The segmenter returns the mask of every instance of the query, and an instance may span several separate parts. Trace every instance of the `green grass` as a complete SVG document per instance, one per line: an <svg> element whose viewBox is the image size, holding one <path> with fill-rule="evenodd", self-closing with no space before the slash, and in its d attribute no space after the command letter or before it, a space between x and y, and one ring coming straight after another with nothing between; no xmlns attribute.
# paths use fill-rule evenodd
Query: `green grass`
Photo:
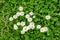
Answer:
<svg viewBox="0 0 60 40"><path fill-rule="evenodd" d="M41 1L37 0L0 0L0 40L60 40L60 0L39 0ZM36 29L28 31L28 32L23 35L20 34L20 32L22 29L20 26L19 29L15 31L13 28L13 24L18 23L16 22L21 21L17 19L11 22L9 21L9 17L14 16L12 15L17 14L15 13L19 11L18 8L19 6L23 6L24 8L24 10L25 14L30 13L28 12L33 11L35 16L37 17L33 20L35 23L36 24L41 24L43 26L47 26L49 28L48 32L44 33L41 33L40 31ZM52 18L50 18L52 19L47 21L45 18L46 15L49 15L47 14L51 15ZM27 21L26 20L22 18L21 20L25 21L23 20ZM19 17L19 19L20 19L20 18Z"/></svg>

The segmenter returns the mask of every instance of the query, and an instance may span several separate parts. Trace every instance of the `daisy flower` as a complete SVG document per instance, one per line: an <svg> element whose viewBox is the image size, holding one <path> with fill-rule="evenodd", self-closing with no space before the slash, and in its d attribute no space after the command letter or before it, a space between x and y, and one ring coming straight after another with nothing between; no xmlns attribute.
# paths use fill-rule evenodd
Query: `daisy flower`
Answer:
<svg viewBox="0 0 60 40"><path fill-rule="evenodd" d="M37 25L37 29L40 29L41 27L41 25Z"/></svg>
<svg viewBox="0 0 60 40"><path fill-rule="evenodd" d="M29 26L23 26L27 28L28 31L30 28Z"/></svg>
<svg viewBox="0 0 60 40"><path fill-rule="evenodd" d="M22 21L20 24L21 26L25 26L25 22Z"/></svg>
<svg viewBox="0 0 60 40"><path fill-rule="evenodd" d="M23 16L24 16L24 12L20 12L20 15Z"/></svg>
<svg viewBox="0 0 60 40"><path fill-rule="evenodd" d="M32 16L33 14L33 12L30 12L29 15Z"/></svg>
<svg viewBox="0 0 60 40"><path fill-rule="evenodd" d="M42 27L40 30L40 32L47 32L48 30L48 28L46 27Z"/></svg>
<svg viewBox="0 0 60 40"><path fill-rule="evenodd" d="M28 14L27 13L25 17L27 18L30 18L30 15Z"/></svg>
<svg viewBox="0 0 60 40"><path fill-rule="evenodd" d="M45 18L48 20L51 18L50 14L49 16L48 14Z"/></svg>
<svg viewBox="0 0 60 40"><path fill-rule="evenodd" d="M46 27L44 27L45 32L49 31L48 30L48 28Z"/></svg>
<svg viewBox="0 0 60 40"><path fill-rule="evenodd" d="M35 28L34 24L33 26L31 25L27 26L30 28L28 29L34 29Z"/></svg>
<svg viewBox="0 0 60 40"><path fill-rule="evenodd" d="M20 11L23 11L23 7L21 5L19 8Z"/></svg>
<svg viewBox="0 0 60 40"><path fill-rule="evenodd" d="M25 30L24 32L22 29L21 34L25 34Z"/></svg>
<svg viewBox="0 0 60 40"><path fill-rule="evenodd" d="M22 14L19 12L17 12L16 15L19 16Z"/></svg>
<svg viewBox="0 0 60 40"><path fill-rule="evenodd" d="M20 22L17 22L18 27L20 24Z"/></svg>
<svg viewBox="0 0 60 40"><path fill-rule="evenodd" d="M13 18L16 19L17 17L17 15L13 15Z"/></svg>
<svg viewBox="0 0 60 40"><path fill-rule="evenodd" d="M10 16L9 21L13 21L13 17L11 17Z"/></svg>
<svg viewBox="0 0 60 40"><path fill-rule="evenodd" d="M30 22L30 26L34 26L34 22Z"/></svg>
<svg viewBox="0 0 60 40"><path fill-rule="evenodd" d="M30 26L27 26L27 29L30 30Z"/></svg>
<svg viewBox="0 0 60 40"><path fill-rule="evenodd" d="M32 18L28 18L28 22L31 22L32 20Z"/></svg>
<svg viewBox="0 0 60 40"><path fill-rule="evenodd" d="M34 23L35 22L31 22L29 25L31 29L34 29L35 28Z"/></svg>
<svg viewBox="0 0 60 40"><path fill-rule="evenodd" d="M35 16L32 17L35 18Z"/></svg>
<svg viewBox="0 0 60 40"><path fill-rule="evenodd" d="M15 23L14 25L14 29L17 30L18 28L18 27Z"/></svg>
<svg viewBox="0 0 60 40"><path fill-rule="evenodd" d="M18 12L17 11L16 16L24 16L24 12Z"/></svg>
<svg viewBox="0 0 60 40"><path fill-rule="evenodd" d="M34 29L36 27L34 26L33 25L31 29Z"/></svg>
<svg viewBox="0 0 60 40"><path fill-rule="evenodd" d="M27 32L28 30L29 29L25 26L24 28L23 26L23 31Z"/></svg>

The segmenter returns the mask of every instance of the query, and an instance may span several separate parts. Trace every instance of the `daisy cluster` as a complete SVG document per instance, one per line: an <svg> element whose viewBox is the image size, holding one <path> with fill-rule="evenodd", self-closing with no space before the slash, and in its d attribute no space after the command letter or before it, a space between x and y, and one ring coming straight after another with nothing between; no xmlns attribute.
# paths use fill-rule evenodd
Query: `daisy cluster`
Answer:
<svg viewBox="0 0 60 40"><path fill-rule="evenodd" d="M47 32L48 31L48 27L41 27L41 25L37 25L36 27L35 23L31 20L33 20L34 17L35 19L34 13L31 11L30 13L25 15L25 19L26 17L29 23L28 27L27 25L26 27L26 22L22 21L20 22L16 22L18 23L14 24L14 30L17 30L18 28L18 26L22 26L24 28L21 30L21 34L23 34L29 30L36 28L39 30L41 31L39 32ZM13 20L18 18L20 16L24 16L23 7L20 6L19 9L21 11L16 13L16 14L9 18L9 21L13 21ZM48 20L52 17L50 15L46 15L45 18L47 20Z"/></svg>
<svg viewBox="0 0 60 40"><path fill-rule="evenodd" d="M28 15L27 13L25 17L27 18L28 22L32 22L32 19L33 18L35 18L33 11L32 13L31 11ZM32 17L32 18L31 18L31 17Z"/></svg>
<svg viewBox="0 0 60 40"><path fill-rule="evenodd" d="M20 16L24 16L23 7L19 7L20 12L17 12L17 13L8 19L11 21L13 21L13 20L18 18Z"/></svg>

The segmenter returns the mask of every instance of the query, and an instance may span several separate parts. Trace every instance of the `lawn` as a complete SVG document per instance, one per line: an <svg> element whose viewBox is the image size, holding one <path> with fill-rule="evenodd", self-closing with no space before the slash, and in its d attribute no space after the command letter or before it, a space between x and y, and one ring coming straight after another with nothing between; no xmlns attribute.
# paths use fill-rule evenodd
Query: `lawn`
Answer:
<svg viewBox="0 0 60 40"><path fill-rule="evenodd" d="M60 0L0 0L0 40L60 40ZM23 17L19 17L15 20L13 21L9 21L9 18L15 14L20 10L18 8L21 6L25 9L23 10L25 15L29 13L31 11L35 13L33 14L37 17L33 19L33 21L35 24L36 25L40 24L42 27L45 26L49 27L48 28L48 31L46 32L41 33L43 32L39 32L41 31L35 28L34 30L30 30L24 34L22 34L20 33L22 29L22 28L20 25L19 28L16 30L14 30L13 25L18 22L21 21L25 21L27 26L28 24L28 22L24 16ZM46 15L50 15L51 17L51 19L50 20L46 20L45 17Z"/></svg>

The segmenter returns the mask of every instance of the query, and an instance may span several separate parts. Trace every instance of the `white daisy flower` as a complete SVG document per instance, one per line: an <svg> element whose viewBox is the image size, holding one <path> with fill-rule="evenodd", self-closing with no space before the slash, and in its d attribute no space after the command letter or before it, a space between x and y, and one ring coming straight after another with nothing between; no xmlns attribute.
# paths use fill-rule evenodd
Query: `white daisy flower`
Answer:
<svg viewBox="0 0 60 40"><path fill-rule="evenodd" d="M35 16L32 17L35 18Z"/></svg>
<svg viewBox="0 0 60 40"><path fill-rule="evenodd" d="M29 15L32 16L33 14L33 12L30 12Z"/></svg>
<svg viewBox="0 0 60 40"><path fill-rule="evenodd" d="M13 15L13 17L15 20L18 16L17 15Z"/></svg>
<svg viewBox="0 0 60 40"><path fill-rule="evenodd" d="M40 32L47 32L48 30L48 28L46 27L42 27L40 30Z"/></svg>
<svg viewBox="0 0 60 40"><path fill-rule="evenodd" d="M17 22L18 27L20 24L20 22Z"/></svg>
<svg viewBox="0 0 60 40"><path fill-rule="evenodd" d="M17 12L16 15L19 16L22 14L19 12Z"/></svg>
<svg viewBox="0 0 60 40"><path fill-rule="evenodd" d="M34 24L33 26L31 25L27 26L30 28L28 29L34 29L35 28Z"/></svg>
<svg viewBox="0 0 60 40"><path fill-rule="evenodd" d="M25 34L25 30L24 32L22 29L21 34Z"/></svg>
<svg viewBox="0 0 60 40"><path fill-rule="evenodd" d="M24 28L23 26L23 31L27 32L28 30L29 29L25 26Z"/></svg>
<svg viewBox="0 0 60 40"><path fill-rule="evenodd" d="M28 25L27 28L29 31L31 29L30 25Z"/></svg>
<svg viewBox="0 0 60 40"><path fill-rule="evenodd" d="M17 30L18 28L18 27L15 23L14 25L14 29Z"/></svg>
<svg viewBox="0 0 60 40"><path fill-rule="evenodd" d="M24 16L24 12L18 12L17 11L16 16Z"/></svg>
<svg viewBox="0 0 60 40"><path fill-rule="evenodd" d="M37 25L37 29L40 29L41 27L41 25Z"/></svg>
<svg viewBox="0 0 60 40"><path fill-rule="evenodd" d="M23 11L23 7L21 5L19 8L20 11Z"/></svg>
<svg viewBox="0 0 60 40"><path fill-rule="evenodd" d="M34 29L35 28L34 23L35 22L31 22L29 25L30 29Z"/></svg>
<svg viewBox="0 0 60 40"><path fill-rule="evenodd" d="M30 26L34 26L34 22L30 22Z"/></svg>
<svg viewBox="0 0 60 40"><path fill-rule="evenodd" d="M45 32L43 27L42 29L41 27L40 32Z"/></svg>
<svg viewBox="0 0 60 40"><path fill-rule="evenodd" d="M11 17L10 16L9 21L13 21L13 17Z"/></svg>
<svg viewBox="0 0 60 40"><path fill-rule="evenodd" d="M30 15L28 14L27 13L25 17L27 18L30 18Z"/></svg>
<svg viewBox="0 0 60 40"><path fill-rule="evenodd" d="M27 26L27 29L30 30L30 28L31 27Z"/></svg>
<svg viewBox="0 0 60 40"><path fill-rule="evenodd" d="M24 16L24 12L20 12L20 15L23 16Z"/></svg>
<svg viewBox="0 0 60 40"><path fill-rule="evenodd" d="M45 18L48 20L51 18L50 14L49 16L48 14Z"/></svg>
<svg viewBox="0 0 60 40"><path fill-rule="evenodd" d="M31 22L32 20L32 18L28 18L28 22Z"/></svg>
<svg viewBox="0 0 60 40"><path fill-rule="evenodd" d="M25 26L25 22L22 21L20 24L21 26Z"/></svg>
<svg viewBox="0 0 60 40"><path fill-rule="evenodd" d="M27 26L27 31L31 29L29 28L31 27Z"/></svg>
<svg viewBox="0 0 60 40"><path fill-rule="evenodd" d="M34 26L33 25L31 29L34 29L36 27Z"/></svg>
<svg viewBox="0 0 60 40"><path fill-rule="evenodd" d="M48 30L48 28L46 27L44 27L45 32L49 31Z"/></svg>

